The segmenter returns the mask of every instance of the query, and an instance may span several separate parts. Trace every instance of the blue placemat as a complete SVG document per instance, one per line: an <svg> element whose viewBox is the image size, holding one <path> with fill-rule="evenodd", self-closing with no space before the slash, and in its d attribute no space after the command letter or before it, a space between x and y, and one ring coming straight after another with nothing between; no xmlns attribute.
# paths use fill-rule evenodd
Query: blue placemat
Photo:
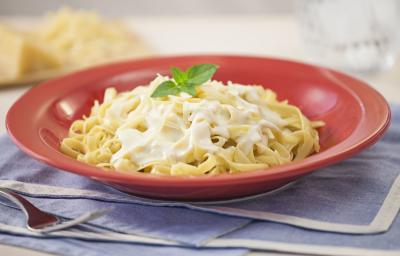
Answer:
<svg viewBox="0 0 400 256"><path fill-rule="evenodd" d="M161 202L128 196L111 188L85 178L52 169L31 159L21 152L5 137L1 138L0 147L3 153L0 157L0 184L31 196L30 200L47 210L64 216L73 217L88 210L112 206L119 212L93 223L103 226L107 229L175 241L182 246L197 246L202 245L222 247L246 247L250 248L288 251L295 250L305 253L324 248L323 254L329 254L330 249L346 252L356 255L363 255L364 249L369 253L383 252L389 255L399 253L399 240L393 239L399 235L400 226L396 215L400 206L399 183L398 176L400 172L400 107L393 108L393 122L388 133L379 143L357 156L329 168L325 168L306 177L287 189L276 194L259 197L247 201L229 202L218 205L198 205L173 202ZM229 217L225 215L235 215L257 219L268 219L308 228L306 229L264 221L256 221L242 228L250 220ZM3 217L2 222L10 226L19 224ZM377 233L368 235L338 234L341 233ZM311 229L330 230L339 233L314 231ZM5 211L0 211L0 215L8 216Z"/></svg>
<svg viewBox="0 0 400 256"><path fill-rule="evenodd" d="M268 250L284 252L292 252L304 254L333 255L337 256L340 255L352 256L350 255L365 256L371 255L376 256L396 256L400 255L400 217L396 217L390 229L386 232L378 234L359 235L345 234L341 234L329 232L323 232L298 228L288 225L270 222L255 222L241 229L209 242L208 246L217 247L231 247L236 248L241 247L256 250ZM400 193L397 193L397 199L400 200Z"/></svg>
<svg viewBox="0 0 400 256"><path fill-rule="evenodd" d="M397 151L392 148L397 146L395 135L400 110L400 106L393 106L393 127L390 132L379 144L376 150L366 152L341 163L320 170L305 177L286 189L278 193L259 196L249 200L208 205L204 204L193 204L174 202L162 202L140 198L124 194L112 188L91 180L87 178L53 169L34 160L23 153L4 135L0 140L0 148L3 153L0 157L0 186L5 186L32 196L62 198L89 199L96 199L83 204L94 208L109 205L101 202L119 202L124 203L122 207L130 207L125 205L130 203L151 206L162 206L179 207L261 220L266 220L289 224L311 229L345 233L378 233L387 230L393 220L398 209L393 209L387 206L393 205L393 197L388 197L389 191L396 186L395 181L399 173L396 160ZM231 229L232 222L236 222L239 227L247 221L234 219L230 220L223 220L228 223L226 229ZM45 209L56 212L61 215L66 214L54 208L43 205ZM123 224L119 231L131 232L130 227ZM49 200L47 204L56 205L65 202ZM189 237L190 241L200 242L209 238L193 240ZM65 216L72 216L77 213L71 213ZM45 200L38 203L46 204ZM137 207L143 210L147 207ZM161 211L176 211L165 209ZM223 232L219 230L214 234ZM134 210L132 216L136 215Z"/></svg>
<svg viewBox="0 0 400 256"><path fill-rule="evenodd" d="M24 222L24 217L21 211L8 207L0 205L0 223L7 223L14 226L14 234L0 232L0 243L18 246L60 255L73 256L98 256L102 255L125 256L135 255L148 256L160 255L173 256L212 256L216 255L237 256L243 256L249 251L245 249L238 249L234 248L230 249L206 248L183 247L173 246L164 246L160 245L135 243L102 241L98 240L88 242L82 239L78 239L51 237L42 238L29 236L25 232L30 232L23 228ZM24 232L18 232L19 226ZM0 225L0 230L4 230L4 227ZM81 231L75 231L76 234ZM72 234L66 234L67 236Z"/></svg>

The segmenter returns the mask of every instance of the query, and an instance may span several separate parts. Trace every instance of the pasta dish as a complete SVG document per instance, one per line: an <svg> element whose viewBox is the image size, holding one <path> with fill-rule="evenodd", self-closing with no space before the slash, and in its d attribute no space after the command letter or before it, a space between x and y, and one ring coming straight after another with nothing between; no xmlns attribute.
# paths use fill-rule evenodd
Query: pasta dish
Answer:
<svg viewBox="0 0 400 256"><path fill-rule="evenodd" d="M141 172L165 175L188 175L193 176L243 172L280 165L302 159L319 150L319 138L316 128L324 124L320 121L311 121L305 117L299 109L285 101L278 101L274 92L261 86L245 85L229 82L225 85L221 82L210 79L190 87L196 80L189 77L200 77L198 72L194 71L185 78L184 72L180 73L182 79L186 79L189 90L179 84L184 84L175 71L173 79L167 76L158 75L149 85L137 87L130 91L120 92L113 88L106 88L102 102L95 101L89 116L73 122L70 128L68 137L64 138L60 146L63 153L80 161L110 170L129 172ZM168 84L168 95L154 97L159 86Z"/></svg>

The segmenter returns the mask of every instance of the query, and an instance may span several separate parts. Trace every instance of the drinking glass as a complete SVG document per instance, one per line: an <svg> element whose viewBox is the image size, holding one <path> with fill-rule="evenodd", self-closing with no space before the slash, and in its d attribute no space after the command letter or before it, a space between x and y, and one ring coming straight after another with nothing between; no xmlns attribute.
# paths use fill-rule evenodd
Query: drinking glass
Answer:
<svg viewBox="0 0 400 256"><path fill-rule="evenodd" d="M311 60L317 63L352 72L369 73L389 68L393 65L399 50L400 34L400 0L298 0L296 7L296 11L299 27L300 34L306 52L311 58Z"/></svg>

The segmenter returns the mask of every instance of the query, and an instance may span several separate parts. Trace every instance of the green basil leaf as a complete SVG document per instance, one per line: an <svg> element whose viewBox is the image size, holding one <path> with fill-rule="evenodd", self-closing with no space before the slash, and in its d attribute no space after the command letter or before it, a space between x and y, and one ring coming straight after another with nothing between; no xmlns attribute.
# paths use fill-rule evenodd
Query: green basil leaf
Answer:
<svg viewBox="0 0 400 256"><path fill-rule="evenodd" d="M184 84L187 80L188 79L187 74L187 73L176 67L172 67L171 70L171 71L173 78L178 85Z"/></svg>
<svg viewBox="0 0 400 256"><path fill-rule="evenodd" d="M196 94L196 89L194 85L186 84L180 88L181 90L182 91L187 93L193 96L196 96L197 92Z"/></svg>
<svg viewBox="0 0 400 256"><path fill-rule="evenodd" d="M170 81L165 81L159 85L158 86L152 94L151 97L161 97L169 95L176 95L180 93L181 91L173 81L169 80Z"/></svg>
<svg viewBox="0 0 400 256"><path fill-rule="evenodd" d="M180 69L176 67L172 67L171 70L173 80L166 81L160 84L155 90L150 97L161 97L169 95L177 95L181 92L187 93L195 97L196 95L196 87L209 80L214 74L219 66L212 64L199 64L191 67L185 72Z"/></svg>
<svg viewBox="0 0 400 256"><path fill-rule="evenodd" d="M209 80L213 76L219 66L212 64L199 64L191 67L187 70L187 74L188 78L187 83L192 84L194 84L198 85L203 83Z"/></svg>

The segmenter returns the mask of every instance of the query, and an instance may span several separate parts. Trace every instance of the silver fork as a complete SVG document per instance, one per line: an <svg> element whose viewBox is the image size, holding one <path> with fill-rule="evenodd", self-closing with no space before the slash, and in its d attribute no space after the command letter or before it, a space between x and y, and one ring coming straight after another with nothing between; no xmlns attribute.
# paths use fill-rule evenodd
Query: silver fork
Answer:
<svg viewBox="0 0 400 256"><path fill-rule="evenodd" d="M93 212L86 213L82 215L75 219L69 220L63 219L41 210L36 207L26 199L14 192L8 189L4 188L0 188L0 196L9 200L19 207L23 211L26 216L26 227L30 230L36 232L42 233L46 233L60 230L72 227L94 219L98 218L102 216L110 211L110 209L101 210Z"/></svg>

